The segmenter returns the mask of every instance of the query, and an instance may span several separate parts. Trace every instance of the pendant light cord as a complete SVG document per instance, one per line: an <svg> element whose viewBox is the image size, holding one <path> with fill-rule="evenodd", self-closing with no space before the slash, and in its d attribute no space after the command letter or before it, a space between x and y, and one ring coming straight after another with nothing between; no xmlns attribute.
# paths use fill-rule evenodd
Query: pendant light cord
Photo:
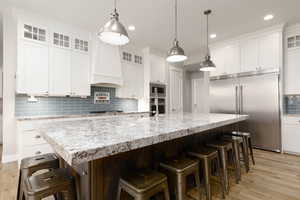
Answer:
<svg viewBox="0 0 300 200"><path fill-rule="evenodd" d="M178 36L177 27L177 16L178 18L177 14L178 16L177 4L177 0L175 0L175 39L176 41Z"/></svg>
<svg viewBox="0 0 300 200"><path fill-rule="evenodd" d="M209 55L209 51L208 42L208 31L209 33L208 28L208 15L207 13L206 23L207 21L206 25L207 27L206 28L207 34L206 32L206 36L207 50L207 55Z"/></svg>
<svg viewBox="0 0 300 200"><path fill-rule="evenodd" d="M116 5L117 7L116 0L114 0L114 10L117 11Z"/></svg>

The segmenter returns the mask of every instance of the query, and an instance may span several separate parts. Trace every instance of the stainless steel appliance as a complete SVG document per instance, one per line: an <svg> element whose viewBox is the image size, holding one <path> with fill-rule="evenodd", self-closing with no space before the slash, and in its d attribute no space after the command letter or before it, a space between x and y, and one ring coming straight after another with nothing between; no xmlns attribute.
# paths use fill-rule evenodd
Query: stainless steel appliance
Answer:
<svg viewBox="0 0 300 200"><path fill-rule="evenodd" d="M165 114L166 110L166 85L162 84L150 83L150 111L152 116L154 116L156 114Z"/></svg>
<svg viewBox="0 0 300 200"><path fill-rule="evenodd" d="M240 124L238 128L242 131L247 131L251 133L253 138L253 143L255 147L267 150L281 152L281 139L280 116L280 106L279 83L279 76L278 69L274 71L268 71L257 73L242 73L238 74L234 77L225 76L216 78L211 78L210 83L210 112L223 113L248 114L250 119Z"/></svg>

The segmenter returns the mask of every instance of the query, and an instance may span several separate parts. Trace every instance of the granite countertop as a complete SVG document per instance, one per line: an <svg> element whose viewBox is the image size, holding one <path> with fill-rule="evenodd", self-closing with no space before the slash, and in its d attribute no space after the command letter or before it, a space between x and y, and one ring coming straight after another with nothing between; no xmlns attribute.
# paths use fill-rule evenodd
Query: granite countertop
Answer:
<svg viewBox="0 0 300 200"><path fill-rule="evenodd" d="M107 113L102 113L84 114L64 115L56 115L38 116L22 116L16 117L16 120L19 121L38 120L42 120L57 119L77 118L97 117L103 116L118 115L123 115L146 114L150 114L150 112L105 112Z"/></svg>
<svg viewBox="0 0 300 200"><path fill-rule="evenodd" d="M39 130L46 141L51 145L55 152L65 160L71 166L101 158L159 143L190 135L241 121L248 119L248 115L220 114L203 114L182 113L178 114L168 114L155 117L147 117L139 115L117 116L109 116L101 119L91 118L81 120L61 121L55 121L42 124L39 128Z"/></svg>

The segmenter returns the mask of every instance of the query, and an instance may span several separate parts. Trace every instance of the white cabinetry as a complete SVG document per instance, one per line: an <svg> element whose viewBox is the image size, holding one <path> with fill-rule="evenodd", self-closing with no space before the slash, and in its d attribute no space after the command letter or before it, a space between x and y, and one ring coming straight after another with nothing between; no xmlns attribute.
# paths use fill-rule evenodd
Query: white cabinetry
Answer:
<svg viewBox="0 0 300 200"><path fill-rule="evenodd" d="M285 89L285 94L299 94L300 92L300 81L299 77L300 71L300 48L297 49L289 50L287 53L285 71L284 75L285 75L284 83Z"/></svg>
<svg viewBox="0 0 300 200"><path fill-rule="evenodd" d="M282 137L283 151L289 153L291 153L300 154L300 142L299 144L300 138L300 131L299 133L300 127L300 117L285 116L284 118L283 116L283 132Z"/></svg>
<svg viewBox="0 0 300 200"><path fill-rule="evenodd" d="M58 47L52 47L50 51L50 57L49 84L49 95L56 96L61 96L70 95L71 89L71 82L70 78L71 72L71 51L68 49L66 49Z"/></svg>
<svg viewBox="0 0 300 200"><path fill-rule="evenodd" d="M27 40L22 40L19 45L18 52L19 57L18 58L17 80L17 93L24 93L32 95L40 94L44 95L48 95L48 85L49 59L48 61L49 53L49 49L47 45L36 42L26 41Z"/></svg>
<svg viewBox="0 0 300 200"><path fill-rule="evenodd" d="M211 53L212 59L216 65L216 71L210 73L210 76L218 76L228 74L233 74L243 72L247 72L259 70L273 69L275 68L280 69L282 65L282 31L283 29L281 25L280 26L245 35L229 41L221 42L212 45L211 49Z"/></svg>
<svg viewBox="0 0 300 200"><path fill-rule="evenodd" d="M280 63L282 59L282 57L280 48L282 48L282 36L283 35L278 32L277 32L270 34L260 37L259 42L259 66L261 69L280 68Z"/></svg>
<svg viewBox="0 0 300 200"><path fill-rule="evenodd" d="M241 72L254 71L258 69L259 63L259 42L258 38L250 38L252 39L247 39L241 42L240 50L241 52Z"/></svg>
<svg viewBox="0 0 300 200"><path fill-rule="evenodd" d="M183 70L179 68L171 66L170 65L170 69L169 74L170 72L169 86L170 96L169 94L170 100L169 98L170 104L170 112L175 112L175 113L184 111L183 110Z"/></svg>
<svg viewBox="0 0 300 200"><path fill-rule="evenodd" d="M81 52L79 52L73 51L71 57L71 94L77 96L89 96L91 95L90 86L90 58L88 54Z"/></svg>
<svg viewBox="0 0 300 200"><path fill-rule="evenodd" d="M47 23L47 28L37 25L30 25L33 23L25 23L20 20L18 27L18 64L16 78L17 76L17 87L16 92L24 94L35 95L64 96L68 95L77 96L90 96L90 80L89 76L90 68L89 40L78 39L83 35L85 39L89 37L89 33L82 31L73 29L66 26L56 26L56 24ZM59 31L48 31L50 30L54 30L53 27L61 27L64 32L68 32L73 34L63 34ZM80 37L76 37L78 33Z"/></svg>
<svg viewBox="0 0 300 200"><path fill-rule="evenodd" d="M151 54L150 57L150 81L154 83L166 83L166 63L165 58L157 55Z"/></svg>

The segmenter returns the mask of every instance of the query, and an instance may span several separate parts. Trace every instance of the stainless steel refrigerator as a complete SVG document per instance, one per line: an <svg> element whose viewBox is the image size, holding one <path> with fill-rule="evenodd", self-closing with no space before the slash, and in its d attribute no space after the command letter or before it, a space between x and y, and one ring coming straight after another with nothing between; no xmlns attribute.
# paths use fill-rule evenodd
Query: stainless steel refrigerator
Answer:
<svg viewBox="0 0 300 200"><path fill-rule="evenodd" d="M210 112L217 113L222 113L249 114L250 119L239 124L238 128L242 131L249 131L252 135L254 146L257 148L279 152L281 151L281 139L280 116L280 106L279 83L279 75L277 71L273 72L257 73L242 73L238 74L234 77L223 76L223 77L217 79L213 78L210 81Z"/></svg>

